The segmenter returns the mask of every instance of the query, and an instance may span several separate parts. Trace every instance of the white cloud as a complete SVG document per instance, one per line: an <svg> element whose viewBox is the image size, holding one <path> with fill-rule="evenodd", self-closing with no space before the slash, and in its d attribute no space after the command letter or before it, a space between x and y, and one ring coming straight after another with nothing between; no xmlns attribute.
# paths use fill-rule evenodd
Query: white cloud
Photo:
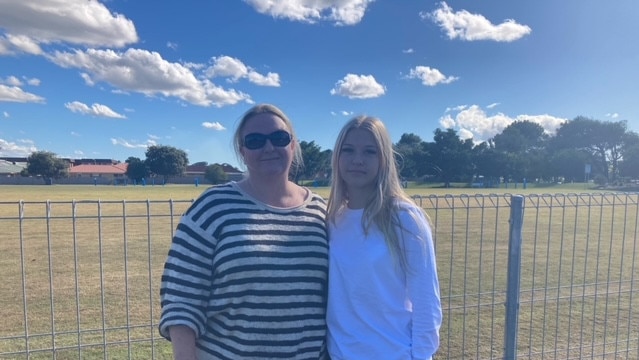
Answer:
<svg viewBox="0 0 639 360"><path fill-rule="evenodd" d="M0 0L0 29L5 30L5 35L0 37L0 53L26 52L32 54L38 54L42 52L40 44L65 43L76 45L122 47L139 41L133 22L120 14L113 13L102 3L98 1L74 0L48 0L28 1Z"/></svg>
<svg viewBox="0 0 639 360"><path fill-rule="evenodd" d="M231 81L236 81L242 78L247 76L248 72L248 68L243 62L238 59L232 57L226 56L222 56L218 57L213 57L212 60L213 64L204 73L209 77L225 77L230 78Z"/></svg>
<svg viewBox="0 0 639 360"><path fill-rule="evenodd" d="M617 113L608 113L604 116L614 119L617 119L619 116L619 114Z"/></svg>
<svg viewBox="0 0 639 360"><path fill-rule="evenodd" d="M453 39L458 38L469 41L482 40L489 40L501 42L509 42L517 40L531 33L532 29L528 26L519 24L510 18L500 24L494 25L482 15L478 14L473 14L465 10L454 12L453 9L444 2L441 2L439 8L432 12L427 14L421 14L422 18L430 19L439 25L446 33L449 39Z"/></svg>
<svg viewBox="0 0 639 360"><path fill-rule="evenodd" d="M192 104L203 106L219 106L232 105L244 100L251 104L250 96L244 93L233 90L226 90L214 84L207 79L200 79L193 73L191 69L179 63L170 62L163 59L159 53L140 49L131 48L122 53L111 50L105 50L89 49L85 51L77 50L73 52L61 52L57 51L50 55L49 59L58 65L67 68L76 68L84 71L83 77L88 84L94 84L100 81L108 83L122 91L138 92L150 96L156 96L175 97Z"/></svg>
<svg viewBox="0 0 639 360"><path fill-rule="evenodd" d="M150 139L143 143L140 143L136 141L128 141L121 138L115 139L116 138L111 138L111 143L116 146L122 146L122 147L135 149L136 148L143 148L143 149L157 144L154 140Z"/></svg>
<svg viewBox="0 0 639 360"><path fill-rule="evenodd" d="M37 95L23 91L22 89L16 86L8 86L0 84L0 102L36 103L44 103L45 99Z"/></svg>
<svg viewBox="0 0 639 360"><path fill-rule="evenodd" d="M8 77L4 79L0 79L0 84L4 84L12 86L21 87L25 85L25 83L17 77L15 76L8 76ZM34 86L39 86L40 84L40 80L36 78L29 78L23 77L24 81L29 85Z"/></svg>
<svg viewBox="0 0 639 360"><path fill-rule="evenodd" d="M218 131L221 131L226 129L223 125L218 122L203 122L202 125L204 128L211 129Z"/></svg>
<svg viewBox="0 0 639 360"><path fill-rule="evenodd" d="M498 106L500 104L498 103L493 103L486 106L487 109L492 109Z"/></svg>
<svg viewBox="0 0 639 360"><path fill-rule="evenodd" d="M83 103L77 101L73 101L73 102L65 104L65 107L75 113L80 113L80 114L111 118L125 119L127 117L118 113L117 113L105 105L95 103L89 106Z"/></svg>
<svg viewBox="0 0 639 360"><path fill-rule="evenodd" d="M23 84L17 77L13 76L9 76L3 81L1 81L5 84L12 86L16 86L18 87L23 85Z"/></svg>
<svg viewBox="0 0 639 360"><path fill-rule="evenodd" d="M254 71L250 71L247 77L250 82L260 86L265 86L280 87L280 81L279 74L270 72L266 75L260 74Z"/></svg>
<svg viewBox="0 0 639 360"><path fill-rule="evenodd" d="M34 55L38 55L42 54L42 50L38 44L30 38L26 36L19 36L7 34L3 37L0 33L0 55L8 55L18 53L25 53Z"/></svg>
<svg viewBox="0 0 639 360"><path fill-rule="evenodd" d="M219 57L213 57L212 60L213 65L206 69L205 73L209 78L220 77L226 77L231 82L236 82L240 79L244 78L248 79L251 83L262 86L269 86L280 87L280 81L279 74L269 72L266 76L259 73L252 68L246 65L239 59L227 56L221 56Z"/></svg>
<svg viewBox="0 0 639 360"><path fill-rule="evenodd" d="M518 115L513 117L500 113L489 115L477 105L472 105L468 107L461 109L454 115L447 114L440 118L439 122L442 127L446 129L451 128L457 130L462 139L472 138L477 143L485 141L502 132L508 126L514 122L526 120L538 124L543 127L545 132L549 134L554 134L561 124L568 120L545 114L543 115Z"/></svg>
<svg viewBox="0 0 639 360"><path fill-rule="evenodd" d="M406 54L410 54L414 53L414 49L411 48L401 51Z"/></svg>
<svg viewBox="0 0 639 360"><path fill-rule="evenodd" d="M469 106L467 105L457 105L459 106L451 107L447 107L445 111L447 113L453 111L460 111L465 109Z"/></svg>
<svg viewBox="0 0 639 360"><path fill-rule="evenodd" d="M14 142L8 141L0 138L0 156L11 157L27 157L33 152L38 150L34 145L33 141L29 140L21 139Z"/></svg>
<svg viewBox="0 0 639 360"><path fill-rule="evenodd" d="M426 66L416 66L415 68L411 69L409 74L407 77L411 79L415 79L416 78L421 80L423 85L428 86L434 86L440 83L447 84L457 80L459 77L450 76L446 76L441 73L438 69L431 68Z"/></svg>
<svg viewBox="0 0 639 360"><path fill-rule="evenodd" d="M362 99L378 97L385 94L385 87L377 82L372 75L363 75L347 74L344 78L336 83L334 88L330 90L330 94L344 96L353 99Z"/></svg>
<svg viewBox="0 0 639 360"><path fill-rule="evenodd" d="M267 0L243 0L260 13L269 15L278 18L283 18L295 21L314 23L320 21L332 22L338 25L355 25L361 21L369 4L375 0L281 0L277 1Z"/></svg>
<svg viewBox="0 0 639 360"><path fill-rule="evenodd" d="M9 118L10 116L10 114L6 111L3 112L3 117L5 118Z"/></svg>

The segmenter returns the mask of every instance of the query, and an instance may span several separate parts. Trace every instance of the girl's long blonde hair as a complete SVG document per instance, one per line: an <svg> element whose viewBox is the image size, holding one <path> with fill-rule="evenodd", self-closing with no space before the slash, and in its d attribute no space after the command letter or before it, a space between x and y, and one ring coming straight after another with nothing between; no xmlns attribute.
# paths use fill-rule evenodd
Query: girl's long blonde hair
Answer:
<svg viewBox="0 0 639 360"><path fill-rule="evenodd" d="M353 129L362 129L371 133L376 143L380 163L375 190L365 208L362 223L365 232L368 232L372 224L376 225L382 233L392 254L403 269L407 269L406 255L402 249L400 235L403 228L399 218L399 207L402 202L414 203L412 199L405 193L401 185L397 168L396 157L400 155L395 152L389 133L381 120L377 118L368 116L357 116L344 125L337 138L332 155L332 181L328 204L328 221L334 222L339 213L348 203L348 192L340 172L338 164L341 148L348 133ZM415 235L423 240L422 234L413 234ZM428 222L428 216L422 211Z"/></svg>

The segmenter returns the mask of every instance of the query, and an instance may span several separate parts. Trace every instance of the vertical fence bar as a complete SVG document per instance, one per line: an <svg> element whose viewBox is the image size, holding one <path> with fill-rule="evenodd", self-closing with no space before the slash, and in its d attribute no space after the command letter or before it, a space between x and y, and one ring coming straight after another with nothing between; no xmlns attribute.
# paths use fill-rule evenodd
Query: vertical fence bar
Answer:
<svg viewBox="0 0 639 360"><path fill-rule="evenodd" d="M521 262L521 251L523 220L523 196L514 194L511 199L510 227L509 240L507 286L506 303L506 311L504 353L504 359L508 360L512 360L516 359L517 349L518 313L519 305Z"/></svg>

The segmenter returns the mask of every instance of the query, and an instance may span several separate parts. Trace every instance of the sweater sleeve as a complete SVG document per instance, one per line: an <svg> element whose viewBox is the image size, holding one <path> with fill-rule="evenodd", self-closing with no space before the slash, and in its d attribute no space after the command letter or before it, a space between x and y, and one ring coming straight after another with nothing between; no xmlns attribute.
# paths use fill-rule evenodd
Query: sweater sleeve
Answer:
<svg viewBox="0 0 639 360"><path fill-rule="evenodd" d="M160 334L169 340L169 327L177 325L183 325L192 329L197 339L204 331L206 323L206 305L211 289L213 249L213 243L210 235L205 233L200 226L193 222L187 213L181 220L176 229L164 267L161 283L160 295L161 305L161 314L159 326Z"/></svg>
<svg viewBox="0 0 639 360"><path fill-rule="evenodd" d="M421 211L414 207L410 207L405 211L400 211L400 219L402 226L402 235L401 240L406 256L407 263L406 274L407 296L412 306L412 359L430 359L439 347L439 331L442 321L442 312L440 298L439 285L434 247L431 230L428 222Z"/></svg>

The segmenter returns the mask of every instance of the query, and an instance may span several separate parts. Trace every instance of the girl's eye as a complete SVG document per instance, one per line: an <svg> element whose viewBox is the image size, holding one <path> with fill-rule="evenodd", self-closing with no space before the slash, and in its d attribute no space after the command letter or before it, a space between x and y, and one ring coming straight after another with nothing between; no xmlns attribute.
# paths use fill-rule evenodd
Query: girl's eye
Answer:
<svg viewBox="0 0 639 360"><path fill-rule="evenodd" d="M378 152L374 149L367 149L365 152L366 154L371 155L376 155L377 153Z"/></svg>
<svg viewBox="0 0 639 360"><path fill-rule="evenodd" d="M351 148L342 148L341 151L341 153L345 153L349 154L353 152L354 150Z"/></svg>

